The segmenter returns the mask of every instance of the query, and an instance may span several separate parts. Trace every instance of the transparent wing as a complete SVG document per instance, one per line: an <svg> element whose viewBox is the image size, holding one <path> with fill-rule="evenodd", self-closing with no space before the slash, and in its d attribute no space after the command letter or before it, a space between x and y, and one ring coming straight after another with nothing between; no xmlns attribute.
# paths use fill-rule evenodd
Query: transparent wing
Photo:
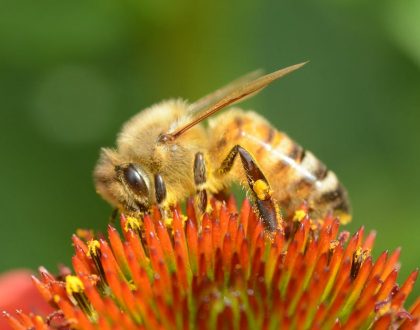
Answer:
<svg viewBox="0 0 420 330"><path fill-rule="evenodd" d="M247 83L252 81L262 76L263 74L263 70L259 69L242 76L217 90L203 97L191 104L188 110L190 116L194 116L194 113L197 113L206 108L217 101L220 100L234 91Z"/></svg>
<svg viewBox="0 0 420 330"><path fill-rule="evenodd" d="M175 139L184 133L189 129L210 116L228 106L239 102L245 99L253 96L274 81L300 68L308 62L305 62L287 67L274 72L249 81L249 77L251 74L245 76L215 92L199 100L193 104L189 110L189 115L192 119L187 123L171 132L165 133L165 140L171 140Z"/></svg>

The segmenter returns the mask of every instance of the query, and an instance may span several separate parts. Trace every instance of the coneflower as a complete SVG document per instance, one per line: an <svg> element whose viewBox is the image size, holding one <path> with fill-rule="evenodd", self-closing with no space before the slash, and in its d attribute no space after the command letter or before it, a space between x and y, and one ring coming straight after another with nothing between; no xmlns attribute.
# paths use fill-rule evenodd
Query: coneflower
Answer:
<svg viewBox="0 0 420 330"><path fill-rule="evenodd" d="M401 286L397 285L399 250L390 253L384 252L374 262L371 253L376 233L365 235L363 227L352 236L346 231L339 232L339 221L331 217L315 222L310 219L304 206L297 210L293 222L283 223L275 234L267 234L246 199L238 211L232 197L227 203L212 201L212 211L198 220L194 212L194 201L188 200L185 216L178 207L173 209L171 218L162 219L160 212L156 210L140 219L121 216L121 235L113 225L108 226L107 240L103 235L95 236L88 231L82 231L72 237L75 253L72 262L75 274L55 277L41 267L39 277L33 277L33 282L46 300L55 308L55 312L44 318L31 314L4 314L13 329L255 329L412 329L420 324L420 298L406 311L404 304L418 275L418 270L412 272Z"/></svg>

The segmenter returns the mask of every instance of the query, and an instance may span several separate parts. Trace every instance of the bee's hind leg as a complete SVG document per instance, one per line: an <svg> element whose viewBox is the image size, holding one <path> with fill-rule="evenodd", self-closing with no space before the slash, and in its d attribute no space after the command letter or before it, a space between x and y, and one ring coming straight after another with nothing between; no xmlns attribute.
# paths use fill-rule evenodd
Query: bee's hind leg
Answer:
<svg viewBox="0 0 420 330"><path fill-rule="evenodd" d="M207 210L208 204L208 196L205 187L207 179L206 170L205 160L203 155L201 152L197 152L195 156L194 163L194 180L196 187L196 203L199 213L203 214Z"/></svg>
<svg viewBox="0 0 420 330"><path fill-rule="evenodd" d="M217 172L218 175L223 175L227 173L231 170L237 155L239 154L242 165L245 171L247 180L253 197L256 209L261 219L266 230L273 233L277 228L280 221L280 213L277 204L272 196L272 191L268 181L249 152L239 145L235 145L231 150L226 158L225 158Z"/></svg>

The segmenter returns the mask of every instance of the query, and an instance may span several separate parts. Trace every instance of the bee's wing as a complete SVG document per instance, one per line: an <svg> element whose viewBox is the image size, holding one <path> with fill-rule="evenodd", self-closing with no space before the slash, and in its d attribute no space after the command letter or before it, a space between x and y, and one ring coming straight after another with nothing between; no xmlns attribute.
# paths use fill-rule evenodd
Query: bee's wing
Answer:
<svg viewBox="0 0 420 330"><path fill-rule="evenodd" d="M256 79L249 81L248 75L241 78L232 84L225 87L199 100L193 104L188 114L192 119L186 124L180 127L175 128L174 130L165 134L165 140L172 140L177 138L189 129L218 111L230 105L234 104L254 95L263 89L272 82L298 69L308 62L305 62L287 67L266 75L260 77Z"/></svg>
<svg viewBox="0 0 420 330"><path fill-rule="evenodd" d="M263 70L259 69L242 76L213 92L197 100L189 106L188 111L188 116L192 117L199 112L225 97L234 91L246 84L262 76L263 74Z"/></svg>

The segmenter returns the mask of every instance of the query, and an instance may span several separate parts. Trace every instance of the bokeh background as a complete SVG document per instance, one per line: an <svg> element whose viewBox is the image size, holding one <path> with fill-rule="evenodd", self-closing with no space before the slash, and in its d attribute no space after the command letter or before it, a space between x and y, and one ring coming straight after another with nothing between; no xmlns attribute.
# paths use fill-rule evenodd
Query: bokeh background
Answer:
<svg viewBox="0 0 420 330"><path fill-rule="evenodd" d="M60 261L69 264L72 251L70 237L76 228L83 227L105 230L111 208L94 193L91 175L100 147L113 145L116 134L124 121L141 109L165 98L181 97L193 100L239 76L259 67L269 71L305 60L311 61L306 67L272 86L243 106L255 109L322 159L337 173L348 188L354 207L354 222L347 228L352 231L363 225L378 232L375 256L382 250L402 247L402 267L400 283L420 262L420 2L416 0L272 1L212 1L62 0L1 0L0 21L0 215L0 271L21 267L35 268L42 264L53 270ZM414 296L418 296L420 287L417 283Z"/></svg>

